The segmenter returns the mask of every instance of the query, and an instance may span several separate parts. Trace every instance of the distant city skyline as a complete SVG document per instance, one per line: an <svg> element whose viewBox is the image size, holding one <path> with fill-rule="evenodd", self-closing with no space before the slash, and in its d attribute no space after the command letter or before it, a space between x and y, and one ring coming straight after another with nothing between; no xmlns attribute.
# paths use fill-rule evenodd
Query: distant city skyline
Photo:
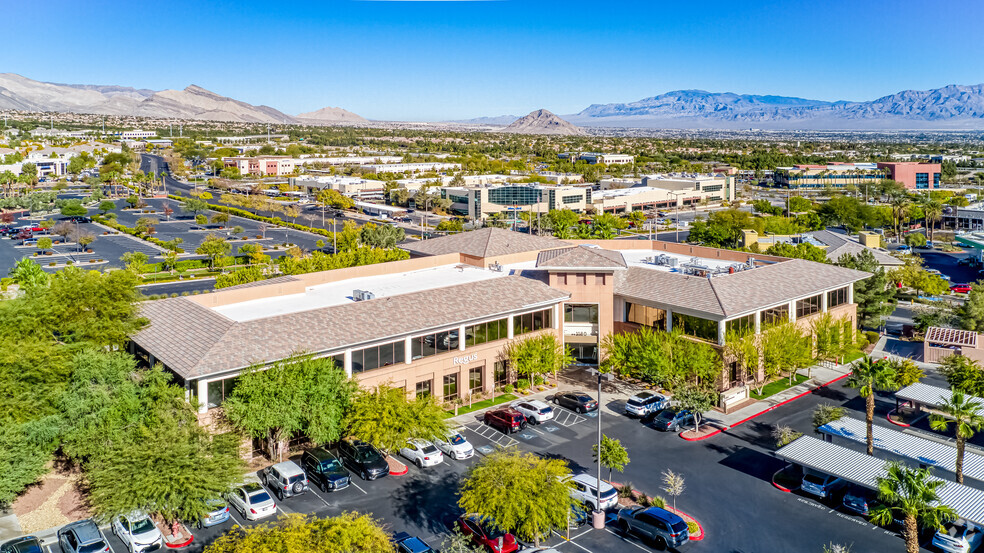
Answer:
<svg viewBox="0 0 984 553"><path fill-rule="evenodd" d="M865 101L904 90L984 82L977 25L984 13L984 4L970 0L949 2L944 10L928 1L733 2L673 3L652 1L606 3L505 0L495 1L402 1L192 2L185 0L143 5L99 0L81 5L67 0L39 1L4 6L7 25L1 70L48 82L131 86L158 90L195 84L220 94L295 114L333 105L376 120L445 120L527 113L541 107L558 114L576 113L594 103L629 102L679 89L791 96L821 100Z"/></svg>

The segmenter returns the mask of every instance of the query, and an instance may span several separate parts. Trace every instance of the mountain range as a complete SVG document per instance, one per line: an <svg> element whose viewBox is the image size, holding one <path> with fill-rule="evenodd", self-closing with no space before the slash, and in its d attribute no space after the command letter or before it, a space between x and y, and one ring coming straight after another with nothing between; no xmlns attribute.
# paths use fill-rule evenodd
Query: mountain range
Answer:
<svg viewBox="0 0 984 553"><path fill-rule="evenodd" d="M578 113L559 117L543 109L520 118L513 116L486 117L452 122L503 128L508 132L533 132L563 134L578 134L584 131L576 127L628 127L689 129L876 130L938 129L943 130L984 130L984 84L967 86L953 85L926 91L907 90L870 101L824 101L793 97L709 92L700 90L685 90L670 92L628 103L593 104ZM13 73L0 73L0 109L66 112L280 124L367 124L366 119L341 108L327 107L297 115L289 115L269 106L251 104L220 95L195 85L179 90L158 91L121 86L64 84L36 81Z"/></svg>
<svg viewBox="0 0 984 553"><path fill-rule="evenodd" d="M242 122L280 124L284 123L317 124L366 122L360 116L339 108L325 108L295 117L268 106L257 106L217 94L195 85L191 85L182 90L169 90L157 91L118 86L58 84L36 81L16 74L0 73L0 109L85 113Z"/></svg>

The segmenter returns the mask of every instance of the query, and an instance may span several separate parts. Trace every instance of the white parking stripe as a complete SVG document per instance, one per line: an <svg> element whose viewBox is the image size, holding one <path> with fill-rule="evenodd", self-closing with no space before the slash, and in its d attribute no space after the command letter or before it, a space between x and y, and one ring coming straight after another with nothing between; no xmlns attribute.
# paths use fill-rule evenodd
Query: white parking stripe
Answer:
<svg viewBox="0 0 984 553"><path fill-rule="evenodd" d="M237 524L242 527L245 527L245 523L239 520L238 516L234 513L236 513L236 509L231 506L230 507L230 515Z"/></svg>
<svg viewBox="0 0 984 553"><path fill-rule="evenodd" d="M359 490L364 494L368 495L367 492L355 483L354 480L350 480L351 485L355 487Z"/></svg>
<svg viewBox="0 0 984 553"><path fill-rule="evenodd" d="M638 544L633 541L627 539L620 534L606 527L605 530L620 539L625 543L630 544L636 547L641 550L649 552L650 550Z"/></svg>
<svg viewBox="0 0 984 553"><path fill-rule="evenodd" d="M106 538L105 542L109 548L111 552L112 553L116 553L115 550L112 545L110 540Z"/></svg>

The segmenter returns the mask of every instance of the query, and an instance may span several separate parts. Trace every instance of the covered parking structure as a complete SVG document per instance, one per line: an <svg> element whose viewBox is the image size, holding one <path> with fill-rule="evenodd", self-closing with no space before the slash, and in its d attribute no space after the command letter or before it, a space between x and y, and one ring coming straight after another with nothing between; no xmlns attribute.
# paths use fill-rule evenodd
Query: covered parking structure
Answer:
<svg viewBox="0 0 984 553"><path fill-rule="evenodd" d="M950 401L952 397L952 390L933 386L922 383L915 383L896 392L896 409L898 410L901 403L906 402L916 411L923 411L933 414L944 415L937 409L942 403ZM973 396L966 396L969 400L974 401L982 406L977 412L984 417L984 399Z"/></svg>
<svg viewBox="0 0 984 553"><path fill-rule="evenodd" d="M808 436L803 436L776 451L776 456L789 462L822 473L835 476L857 485L877 491L877 479L886 475L886 461L850 449ZM940 503L949 506L955 510L959 517L980 526L984 524L984 491L947 481L937 489Z"/></svg>
<svg viewBox="0 0 984 553"><path fill-rule="evenodd" d="M947 475L955 475L957 452L955 447L944 444L881 426L875 425L873 429L874 447L878 450L886 453L898 460L918 463L922 467L931 467L940 471L945 471ZM818 431L830 442L835 443L839 441L866 446L867 442L866 423L860 420L846 417L818 427ZM984 489L984 456L965 451L963 466L963 475L976 487Z"/></svg>
<svg viewBox="0 0 984 553"><path fill-rule="evenodd" d="M984 361L984 350L980 347L984 345L975 331L938 327L929 327L926 331L923 349L923 361L929 363L938 363L948 356L956 354L965 356L977 361Z"/></svg>

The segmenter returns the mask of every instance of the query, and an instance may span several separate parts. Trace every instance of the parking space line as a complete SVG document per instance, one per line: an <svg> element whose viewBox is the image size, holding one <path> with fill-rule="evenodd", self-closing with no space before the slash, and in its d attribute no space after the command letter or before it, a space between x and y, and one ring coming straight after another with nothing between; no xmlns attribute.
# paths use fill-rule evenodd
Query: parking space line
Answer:
<svg viewBox="0 0 984 553"><path fill-rule="evenodd" d="M245 527L245 523L239 520L239 518L235 515L236 509L230 506L230 515L237 524L242 527Z"/></svg>
<svg viewBox="0 0 984 553"><path fill-rule="evenodd" d="M368 493L363 489L355 483L353 479L350 479L350 484L355 487L363 493L363 494L368 495Z"/></svg>
<svg viewBox="0 0 984 553"><path fill-rule="evenodd" d="M53 553L52 546L50 545L46 545L44 546L47 551L47 553Z"/></svg>
<svg viewBox="0 0 984 553"><path fill-rule="evenodd" d="M591 550L581 545L576 543L574 540L589 532L585 532L579 535L569 539L555 530L554 529L553 533L562 539L564 543L569 543L586 551L589 553L593 553ZM561 543L557 546L562 545Z"/></svg>
<svg viewBox="0 0 984 553"><path fill-rule="evenodd" d="M636 547L641 550L649 552L650 550L638 544L633 541L627 539L623 536L606 527L605 530L613 535L617 537L625 543L630 544Z"/></svg>
<svg viewBox="0 0 984 553"><path fill-rule="evenodd" d="M325 504L325 506L330 508L331 506L327 501L326 499L322 497L316 487L317 486L312 486L310 491L317 497Z"/></svg>
<svg viewBox="0 0 984 553"><path fill-rule="evenodd" d="M115 550L112 545L111 540L107 539L104 540L104 541L109 549L110 549L111 553L116 553Z"/></svg>

